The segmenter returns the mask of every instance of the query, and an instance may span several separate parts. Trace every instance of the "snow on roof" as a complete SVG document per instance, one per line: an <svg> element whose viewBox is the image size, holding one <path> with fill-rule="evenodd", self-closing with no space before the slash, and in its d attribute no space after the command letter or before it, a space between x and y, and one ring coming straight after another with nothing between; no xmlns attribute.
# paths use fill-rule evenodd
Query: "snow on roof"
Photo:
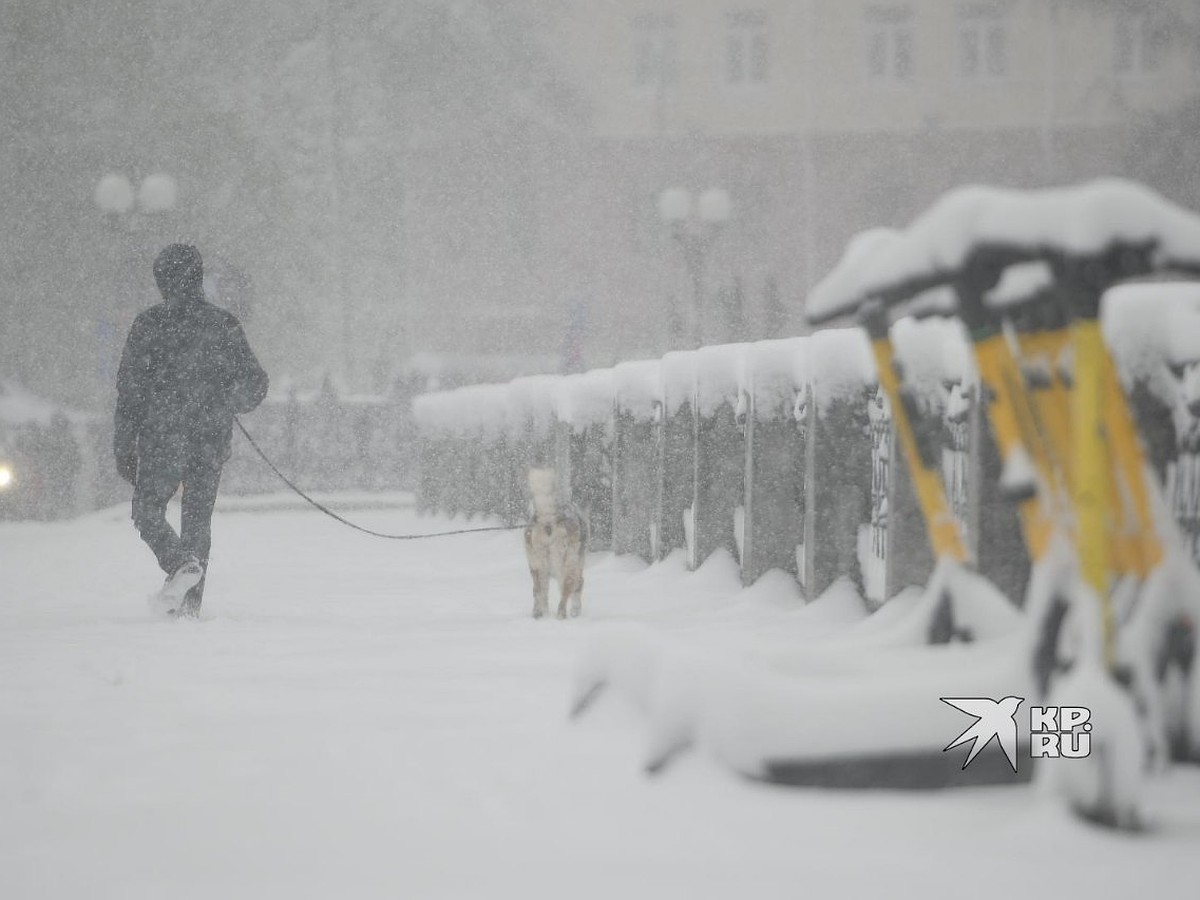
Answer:
<svg viewBox="0 0 1200 900"><path fill-rule="evenodd" d="M615 386L614 371L610 369L599 369L582 373L569 375L559 380L555 392L555 411L559 420L569 424L577 432L596 425L605 425L612 420Z"/></svg>
<svg viewBox="0 0 1200 900"><path fill-rule="evenodd" d="M651 419L654 415L655 408L662 401L661 360L640 360L620 363L614 368L615 392L615 406L618 411L630 414L639 419Z"/></svg>
<svg viewBox="0 0 1200 900"><path fill-rule="evenodd" d="M808 317L821 321L850 311L867 298L907 284L931 286L952 276L965 262L973 248L988 244L1027 249L1032 253L1050 251L1081 255L1097 253L1117 240L1134 243L1155 242L1158 265L1200 265L1200 217L1168 201L1140 184L1110 177L1070 187L1029 191L969 186L949 192L899 234L867 232L852 241L834 271L814 288L807 302Z"/></svg>
<svg viewBox="0 0 1200 900"><path fill-rule="evenodd" d="M702 347L697 351L696 364L696 384L697 414L702 417L710 417L726 402L736 408L745 382L745 355L749 345L741 343Z"/></svg>

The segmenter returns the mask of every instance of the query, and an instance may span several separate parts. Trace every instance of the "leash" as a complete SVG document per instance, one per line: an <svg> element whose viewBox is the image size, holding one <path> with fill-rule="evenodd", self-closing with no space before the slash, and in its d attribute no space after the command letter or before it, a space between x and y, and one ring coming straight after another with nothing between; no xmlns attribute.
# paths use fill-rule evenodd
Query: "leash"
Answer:
<svg viewBox="0 0 1200 900"><path fill-rule="evenodd" d="M258 455L278 478L299 496L322 513L355 530L376 537L393 540L416 540L456 535L500 531L510 531L524 528L525 525L487 527L418 534L391 534L379 532L369 529L348 520L312 498L284 475L274 464L247 431L239 419L235 416L234 421L243 435Z"/></svg>

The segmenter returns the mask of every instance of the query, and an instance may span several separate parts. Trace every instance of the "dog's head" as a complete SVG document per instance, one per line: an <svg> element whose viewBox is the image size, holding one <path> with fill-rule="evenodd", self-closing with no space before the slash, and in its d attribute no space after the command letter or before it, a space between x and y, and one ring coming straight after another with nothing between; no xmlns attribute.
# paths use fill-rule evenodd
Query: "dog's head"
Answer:
<svg viewBox="0 0 1200 900"><path fill-rule="evenodd" d="M555 509L556 477L555 470L550 468L532 468L528 474L528 481L535 511L539 513L550 513Z"/></svg>

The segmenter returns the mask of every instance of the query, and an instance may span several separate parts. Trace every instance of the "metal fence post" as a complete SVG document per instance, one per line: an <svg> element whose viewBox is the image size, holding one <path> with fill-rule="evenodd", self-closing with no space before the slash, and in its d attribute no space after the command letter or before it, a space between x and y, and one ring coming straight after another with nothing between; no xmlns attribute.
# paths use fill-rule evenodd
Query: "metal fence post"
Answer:
<svg viewBox="0 0 1200 900"><path fill-rule="evenodd" d="M565 494L587 517L589 525L589 550L604 550L612 547L612 468L614 381L612 370L597 370L567 377L560 382L554 401L558 420L558 469Z"/></svg>
<svg viewBox="0 0 1200 900"><path fill-rule="evenodd" d="M808 444L808 506L805 531L807 597L815 600L839 577L849 578L861 594L864 586L859 554L859 531L870 522L871 447L868 405L876 389L874 367L867 338L860 329L839 329L819 332L810 338L812 398Z"/></svg>
<svg viewBox="0 0 1200 900"><path fill-rule="evenodd" d="M663 418L661 439L662 477L659 491L658 528L658 558L663 559L676 550L684 551L689 567L694 568L694 561L690 552L695 481L694 475L696 430L695 400L697 351L677 351L666 354L662 361L663 399Z"/></svg>
<svg viewBox="0 0 1200 900"><path fill-rule="evenodd" d="M638 555L649 562L655 557L657 504L656 486L661 478L657 433L661 416L661 385L659 360L621 363L614 370L615 389L612 491L613 495L613 550L617 553Z"/></svg>
<svg viewBox="0 0 1200 900"><path fill-rule="evenodd" d="M746 408L743 396L745 344L705 347L698 352L696 371L696 408L695 479L693 517L693 564L698 567L715 551L725 548L740 565L744 520L745 438L742 429Z"/></svg>
<svg viewBox="0 0 1200 900"><path fill-rule="evenodd" d="M800 576L796 550L804 541L805 434L796 419L798 394L803 390L803 382L798 379L807 338L796 338L753 344L747 352L748 389L750 405L746 420L744 526L742 561L742 580L748 586L771 568L783 570L795 577Z"/></svg>

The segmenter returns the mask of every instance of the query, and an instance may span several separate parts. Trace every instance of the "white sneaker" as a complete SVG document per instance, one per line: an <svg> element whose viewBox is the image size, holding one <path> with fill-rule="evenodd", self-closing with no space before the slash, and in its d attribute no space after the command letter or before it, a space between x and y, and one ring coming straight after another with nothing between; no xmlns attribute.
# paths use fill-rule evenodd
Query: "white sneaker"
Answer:
<svg viewBox="0 0 1200 900"><path fill-rule="evenodd" d="M161 590L152 598L151 605L157 612L169 615L177 613L188 591L204 577L204 570L198 559L192 555L166 579Z"/></svg>

